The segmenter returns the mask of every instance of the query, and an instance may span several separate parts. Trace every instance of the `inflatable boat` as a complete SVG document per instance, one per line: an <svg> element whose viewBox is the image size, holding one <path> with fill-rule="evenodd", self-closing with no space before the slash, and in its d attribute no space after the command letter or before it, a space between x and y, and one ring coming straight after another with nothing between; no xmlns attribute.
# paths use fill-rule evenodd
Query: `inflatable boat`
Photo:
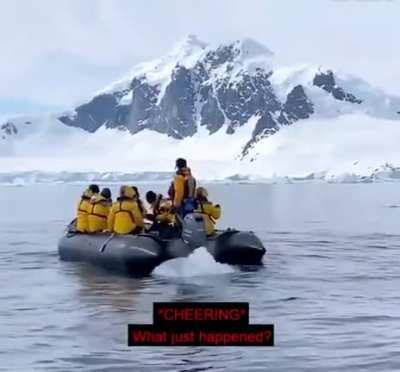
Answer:
<svg viewBox="0 0 400 372"><path fill-rule="evenodd" d="M235 265L261 265L266 250L259 238L252 232L241 231L230 229L223 231L218 231L211 236L206 237L202 215L193 214L185 217L180 238L162 239L154 233L149 233L134 235L119 235L107 233L87 234L79 233L69 226L60 240L58 246L59 255L62 260L88 262L109 269L131 275L149 275L155 267L165 261L175 258L189 256L197 247L204 246L217 262Z"/></svg>

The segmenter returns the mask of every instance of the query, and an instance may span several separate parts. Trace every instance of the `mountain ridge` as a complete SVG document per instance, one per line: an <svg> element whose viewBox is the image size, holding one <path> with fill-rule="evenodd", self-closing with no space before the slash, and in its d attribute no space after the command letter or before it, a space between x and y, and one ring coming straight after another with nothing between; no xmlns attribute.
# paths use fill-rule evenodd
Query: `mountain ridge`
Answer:
<svg viewBox="0 0 400 372"><path fill-rule="evenodd" d="M98 92L85 103L66 113L55 115L57 124L77 128L92 133L102 127L123 130L134 135L146 129L180 140L195 135L202 126L211 134L222 131L229 137L253 118L257 118L250 136L246 138L239 156L246 157L257 142L279 131L282 127L312 118L332 118L349 114L360 113L377 118L393 120L400 120L400 98L388 95L360 79L341 75L331 69L306 65L287 68L274 67L273 62L274 53L253 39L244 39L213 47L203 42L193 35L189 35L165 56L155 60L138 64L127 77ZM0 139L17 138L20 132L35 126L37 120L28 118L24 120L8 120L0 123Z"/></svg>

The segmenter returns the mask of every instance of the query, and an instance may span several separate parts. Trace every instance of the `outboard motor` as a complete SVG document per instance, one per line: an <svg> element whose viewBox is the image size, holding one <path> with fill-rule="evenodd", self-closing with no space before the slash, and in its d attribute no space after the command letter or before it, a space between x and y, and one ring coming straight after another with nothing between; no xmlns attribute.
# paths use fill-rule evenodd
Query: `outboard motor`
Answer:
<svg viewBox="0 0 400 372"><path fill-rule="evenodd" d="M192 248L196 248L201 246L205 244L207 239L205 220L204 216L199 213L190 213L185 216L182 222L182 240Z"/></svg>

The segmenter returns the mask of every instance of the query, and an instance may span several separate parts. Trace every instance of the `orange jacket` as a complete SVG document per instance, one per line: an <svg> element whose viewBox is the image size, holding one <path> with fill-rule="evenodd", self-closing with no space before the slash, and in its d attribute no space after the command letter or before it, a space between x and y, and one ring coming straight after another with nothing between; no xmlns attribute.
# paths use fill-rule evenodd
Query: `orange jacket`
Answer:
<svg viewBox="0 0 400 372"><path fill-rule="evenodd" d="M173 202L174 207L178 208L182 205L183 200L189 197L194 197L196 186L196 179L192 176L190 168L182 168L175 176L169 192L169 195Z"/></svg>

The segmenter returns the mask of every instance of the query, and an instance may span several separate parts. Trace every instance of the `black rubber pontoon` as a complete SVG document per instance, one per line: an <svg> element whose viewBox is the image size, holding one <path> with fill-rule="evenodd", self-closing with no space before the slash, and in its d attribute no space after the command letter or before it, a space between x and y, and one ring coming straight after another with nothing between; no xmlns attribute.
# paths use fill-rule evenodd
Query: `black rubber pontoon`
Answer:
<svg viewBox="0 0 400 372"><path fill-rule="evenodd" d="M234 230L218 231L211 237L206 237L203 228L198 226L203 225L203 220L196 216L192 217L188 216L181 238L169 239L162 239L152 234L126 235L113 235L104 233L92 234L77 233L68 229L65 234L60 240L58 246L59 254L61 259L71 261L85 261L109 269L125 273L129 275L146 275L152 272L155 267L167 260L190 255L196 247L205 246L216 261L233 265L261 265L266 250L260 240L254 233Z"/></svg>
<svg viewBox="0 0 400 372"><path fill-rule="evenodd" d="M163 242L155 238L149 236L131 235L114 235L101 233L97 234L92 234L68 233L59 241L58 248L60 259L68 261L79 261L88 262L112 270L134 275L145 275L149 273L158 265L165 260Z"/></svg>

